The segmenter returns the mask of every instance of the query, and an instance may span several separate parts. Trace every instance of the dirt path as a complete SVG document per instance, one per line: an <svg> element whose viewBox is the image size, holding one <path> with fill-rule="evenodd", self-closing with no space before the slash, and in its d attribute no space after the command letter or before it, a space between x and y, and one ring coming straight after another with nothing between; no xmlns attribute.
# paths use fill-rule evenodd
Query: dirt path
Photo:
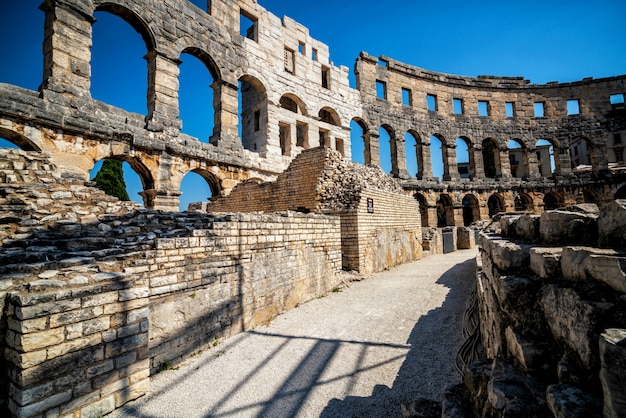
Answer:
<svg viewBox="0 0 626 418"><path fill-rule="evenodd" d="M187 361L177 370L165 371L154 376L150 393L111 415L115 417L216 417L400 417L400 403L421 397L440 401L447 382L459 380L452 361L461 342L461 321L466 299L474 282L475 250L465 250L445 255L436 255L380 273L369 276L363 281L350 283L348 288L313 301L276 318L268 327L261 327L221 342L217 346Z"/></svg>

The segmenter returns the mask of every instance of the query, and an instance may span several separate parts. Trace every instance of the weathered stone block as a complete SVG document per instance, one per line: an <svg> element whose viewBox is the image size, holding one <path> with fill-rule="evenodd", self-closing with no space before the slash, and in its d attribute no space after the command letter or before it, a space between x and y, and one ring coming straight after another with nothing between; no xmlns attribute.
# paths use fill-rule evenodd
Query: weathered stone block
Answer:
<svg viewBox="0 0 626 418"><path fill-rule="evenodd" d="M626 416L626 392L624 389L624 382L626 382L626 329L606 329L600 336L600 358L601 362L600 375L604 396L604 417L616 418Z"/></svg>
<svg viewBox="0 0 626 418"><path fill-rule="evenodd" d="M546 397L549 408L555 418L590 417L597 417L602 415L602 408L600 400L589 394L573 386L560 384L547 386Z"/></svg>
<svg viewBox="0 0 626 418"><path fill-rule="evenodd" d="M620 257L605 255L601 255L591 254L587 259L586 266L586 270L589 274L593 278L608 285L617 291L622 293L626 293L626 257Z"/></svg>
<svg viewBox="0 0 626 418"><path fill-rule="evenodd" d="M546 211L541 215L539 231L541 240L549 244L582 245L595 245L598 237L597 215L592 213L567 212L560 210Z"/></svg>
<svg viewBox="0 0 626 418"><path fill-rule="evenodd" d="M542 365L542 362L545 361L545 352L535 344L530 342L514 331L512 327L508 327L505 331L505 337L507 345L507 348L512 357L516 359L518 364L522 366L525 370L536 368Z"/></svg>
<svg viewBox="0 0 626 418"><path fill-rule="evenodd" d="M541 278L545 279L553 277L558 277L560 274L560 263L562 248L547 248L535 247L530 250L530 269Z"/></svg>
<svg viewBox="0 0 626 418"><path fill-rule="evenodd" d="M579 281L587 280L589 265L589 260L591 256L614 256L618 254L613 250L607 249L601 249L589 247L566 247L562 249L560 263L562 275L566 280ZM600 269L598 262L598 267L595 268Z"/></svg>
<svg viewBox="0 0 626 418"><path fill-rule="evenodd" d="M626 249L626 200L616 200L603 206L600 211L598 222L599 246L606 247L617 249Z"/></svg>

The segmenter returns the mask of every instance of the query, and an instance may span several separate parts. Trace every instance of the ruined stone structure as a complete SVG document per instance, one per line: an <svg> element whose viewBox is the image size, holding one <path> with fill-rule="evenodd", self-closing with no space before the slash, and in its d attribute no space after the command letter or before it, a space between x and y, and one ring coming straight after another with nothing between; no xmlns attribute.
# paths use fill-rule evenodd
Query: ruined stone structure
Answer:
<svg viewBox="0 0 626 418"><path fill-rule="evenodd" d="M184 0L159 0L146 7L144 0L45 0L40 9L46 14L43 79L38 92L0 83L0 135L23 149L0 152L0 296L5 304L0 322L0 349L4 354L0 377L0 401L14 416L99 416L146 392L150 374L213 340L268 321L280 312L333 289L342 269L371 272L421 257L424 238L436 249L442 245L432 227L467 225L498 212L517 210L539 213L546 209L590 200L602 205L626 194L622 140L626 135L625 76L563 84L530 85L523 78L454 76L430 72L383 57L375 59L363 52L356 62L357 89L349 88L347 68L333 66L327 46L312 38L306 28L286 17L279 19L253 0L211 0L204 11ZM145 40L148 84L146 115L135 114L92 99L90 90L92 27L96 10L118 14ZM209 142L182 133L178 102L179 63L183 52L197 57L213 76L215 121ZM105 157L127 161L142 179L144 208L105 196L86 182L94 164ZM376 168L359 166L339 157L351 157L350 121L362 126L366 164L380 165L379 128L388 131L394 180ZM177 212L182 178L191 171L202 175L213 189L213 202L196 207L211 213ZM444 176L434 178L431 142L442 143ZM406 155L415 152L419 173L406 172ZM463 229L457 245L473 246L473 234ZM466 144L469 161L458 161L456 147ZM508 148L509 139L517 141L517 148Z"/></svg>

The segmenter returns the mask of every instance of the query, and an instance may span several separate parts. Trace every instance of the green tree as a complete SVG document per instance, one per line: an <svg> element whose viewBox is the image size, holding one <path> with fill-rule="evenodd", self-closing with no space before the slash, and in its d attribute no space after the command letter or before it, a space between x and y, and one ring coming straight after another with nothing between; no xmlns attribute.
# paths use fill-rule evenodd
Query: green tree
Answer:
<svg viewBox="0 0 626 418"><path fill-rule="evenodd" d="M105 159L100 169L92 181L96 182L96 186L107 194L118 198L124 201L129 201L130 199L126 189L126 185L124 179L122 165L121 161L110 159Z"/></svg>

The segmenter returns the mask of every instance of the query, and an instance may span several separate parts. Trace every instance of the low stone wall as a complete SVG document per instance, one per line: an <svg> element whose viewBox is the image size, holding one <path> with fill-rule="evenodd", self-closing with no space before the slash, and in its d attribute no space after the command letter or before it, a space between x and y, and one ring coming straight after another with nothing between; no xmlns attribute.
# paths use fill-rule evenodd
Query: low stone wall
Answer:
<svg viewBox="0 0 626 418"><path fill-rule="evenodd" d="M588 416L623 417L626 413L626 297L626 201L614 201L598 210L595 205L582 205L544 213L540 216L519 214L501 217L499 224L500 234L482 233L481 238L480 271L478 276L476 297L479 328L469 339L460 357L464 383L465 399L454 398L452 389L444 402L444 416L466 416L451 411L471 411L481 417L524 416L550 416L559 417ZM478 353L472 353L466 348L482 346ZM471 362L480 353L484 361Z"/></svg>
<svg viewBox="0 0 626 418"><path fill-rule="evenodd" d="M147 392L151 374L217 339L266 323L283 311L332 290L340 281L341 260L340 221L338 217L287 212L269 215L177 213L137 210L88 186L54 176L55 169L42 154L12 151L0 159L0 166L23 167L20 177L4 177L0 185L1 219L5 220L0 251L0 297L4 303L0 325L1 370L0 375L0 407L3 414L24 417L47 416L99 416ZM65 184L65 191L56 191Z"/></svg>

